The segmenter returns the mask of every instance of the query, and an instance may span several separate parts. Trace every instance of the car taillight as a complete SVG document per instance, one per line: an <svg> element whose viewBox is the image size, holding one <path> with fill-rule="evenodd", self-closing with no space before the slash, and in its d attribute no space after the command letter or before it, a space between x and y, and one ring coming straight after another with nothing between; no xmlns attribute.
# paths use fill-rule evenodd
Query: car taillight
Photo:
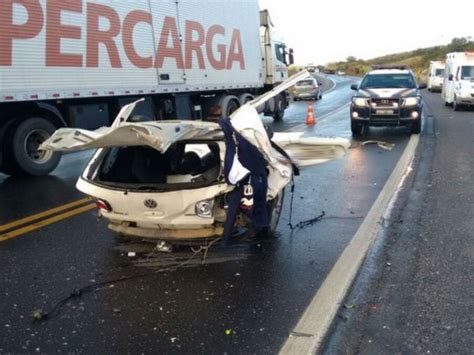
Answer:
<svg viewBox="0 0 474 355"><path fill-rule="evenodd" d="M110 205L107 201L99 199L96 199L95 201L98 209L103 212L107 212L107 213L112 211L112 209Z"/></svg>

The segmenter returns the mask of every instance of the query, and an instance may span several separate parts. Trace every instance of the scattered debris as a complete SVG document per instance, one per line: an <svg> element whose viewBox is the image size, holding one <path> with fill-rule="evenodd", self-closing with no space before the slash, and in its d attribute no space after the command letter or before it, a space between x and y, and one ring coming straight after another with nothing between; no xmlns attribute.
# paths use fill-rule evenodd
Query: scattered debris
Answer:
<svg viewBox="0 0 474 355"><path fill-rule="evenodd" d="M136 253L134 252L128 252L127 256L128 254L128 257L135 257L136 255Z"/></svg>
<svg viewBox="0 0 474 355"><path fill-rule="evenodd" d="M321 214L314 218L298 222L295 226L290 225L290 229L293 231L294 230L305 228L305 227L313 225L321 220L322 220L326 213L324 212L326 211L321 211Z"/></svg>
<svg viewBox="0 0 474 355"><path fill-rule="evenodd" d="M208 249L221 238L214 240L206 245L201 247L193 252L190 256L181 262L175 265L161 268L151 273L150 272L140 273L115 279L107 280L102 282L96 283L95 282L82 287L73 289L68 296L58 301L49 312L46 312L41 309L34 310L32 313L32 317L33 321L41 321L49 319L54 314L58 312L67 303L74 298L81 297L84 293L88 293L105 287L109 288L118 283L134 279L139 279L153 276L154 274L170 271L174 271L192 262L198 253L204 252L203 258L201 263L204 264L206 260ZM128 256L135 256L136 252L128 252Z"/></svg>
<svg viewBox="0 0 474 355"><path fill-rule="evenodd" d="M226 335L232 335L233 331L230 329L226 329L225 332Z"/></svg>
<svg viewBox="0 0 474 355"><path fill-rule="evenodd" d="M32 317L34 321L37 321L42 320L46 318L46 316L43 311L42 309L37 309L32 312Z"/></svg>
<svg viewBox="0 0 474 355"><path fill-rule="evenodd" d="M348 309L352 309L356 308L356 305L353 303L344 303L344 308Z"/></svg>
<svg viewBox="0 0 474 355"><path fill-rule="evenodd" d="M360 144L362 146L364 146L368 144L377 144L377 146L383 149L387 150L391 150L394 148L395 144L382 141L374 140L367 140L369 141L365 141Z"/></svg>

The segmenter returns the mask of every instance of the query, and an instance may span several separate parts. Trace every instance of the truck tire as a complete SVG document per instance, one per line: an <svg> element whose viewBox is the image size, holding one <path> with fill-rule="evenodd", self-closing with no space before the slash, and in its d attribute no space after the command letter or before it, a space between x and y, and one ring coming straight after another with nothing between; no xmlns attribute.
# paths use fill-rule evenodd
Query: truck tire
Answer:
<svg viewBox="0 0 474 355"><path fill-rule="evenodd" d="M244 93L244 94L239 95L238 99L240 104L240 106L242 106L248 102L253 100L254 99L253 95L252 95L248 93Z"/></svg>
<svg viewBox="0 0 474 355"><path fill-rule="evenodd" d="M231 95L227 95L220 101L220 105L222 112L222 117L228 117L239 108L240 104L238 98L235 96Z"/></svg>
<svg viewBox="0 0 474 355"><path fill-rule="evenodd" d="M273 237L275 234L283 206L284 201L285 189L284 189L272 200L267 202L268 213L270 222L268 227L262 228L261 235L265 237Z"/></svg>
<svg viewBox="0 0 474 355"><path fill-rule="evenodd" d="M18 120L12 120L8 122L7 126L3 127L3 130L1 138L2 158L2 164L0 168L0 172L5 174L14 176L21 175L21 172L17 166L14 161L12 142L15 131L21 121L22 120L16 119Z"/></svg>
<svg viewBox="0 0 474 355"><path fill-rule="evenodd" d="M36 148L53 134L56 128L51 122L43 118L37 117L33 117L21 122L15 129L11 141L11 148L10 157L12 160L12 165L10 169L12 175L22 175L39 176L46 175L55 169L59 163L61 156L61 152L39 152Z"/></svg>
<svg viewBox="0 0 474 355"><path fill-rule="evenodd" d="M284 118L285 108L285 99L283 95L281 94L275 98L276 101L275 106L275 110L273 114L273 119L276 121L280 121Z"/></svg>

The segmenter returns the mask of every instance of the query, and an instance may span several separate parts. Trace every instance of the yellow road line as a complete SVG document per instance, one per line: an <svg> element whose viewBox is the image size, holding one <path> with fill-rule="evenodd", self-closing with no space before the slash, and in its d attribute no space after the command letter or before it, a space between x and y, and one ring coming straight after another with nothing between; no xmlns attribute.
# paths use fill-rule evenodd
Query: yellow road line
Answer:
<svg viewBox="0 0 474 355"><path fill-rule="evenodd" d="M90 198L85 198L63 205L29 216L0 226L0 232L2 232L13 228L41 218L46 217L51 215L73 207L83 204L90 201Z"/></svg>
<svg viewBox="0 0 474 355"><path fill-rule="evenodd" d="M92 203L63 213L40 221L12 231L4 234L0 234L0 242L2 242L16 237L23 234L39 229L48 225L62 220L82 213L92 209L96 208L95 204Z"/></svg>

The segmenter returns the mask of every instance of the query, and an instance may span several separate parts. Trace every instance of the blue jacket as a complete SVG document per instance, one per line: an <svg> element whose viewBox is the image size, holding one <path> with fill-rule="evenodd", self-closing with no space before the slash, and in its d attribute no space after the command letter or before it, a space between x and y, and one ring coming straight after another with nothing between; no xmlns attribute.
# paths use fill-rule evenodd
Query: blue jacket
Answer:
<svg viewBox="0 0 474 355"><path fill-rule="evenodd" d="M244 186L250 180L253 190L253 199L254 201L253 208L247 213L256 227L264 227L269 225L269 217L267 205L267 192L268 188L267 173L267 168L268 163L260 151L233 128L229 118L220 118L219 123L224 133L226 144L226 149L224 165L224 172L226 180L229 184L228 175L232 167L236 150L238 153L238 158L242 165L250 171L250 176L238 183L233 191L228 194L227 202L229 208L227 214L227 218L224 227L224 233L223 238L224 242L228 241L232 234L235 221L239 208Z"/></svg>

